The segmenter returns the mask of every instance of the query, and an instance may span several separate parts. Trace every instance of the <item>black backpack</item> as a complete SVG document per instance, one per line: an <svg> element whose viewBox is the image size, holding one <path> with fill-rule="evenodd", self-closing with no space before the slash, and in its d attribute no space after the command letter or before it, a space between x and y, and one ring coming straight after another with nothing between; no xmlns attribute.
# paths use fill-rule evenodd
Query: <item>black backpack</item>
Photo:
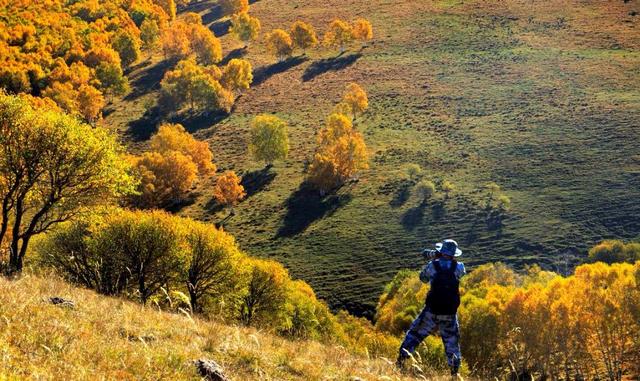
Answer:
<svg viewBox="0 0 640 381"><path fill-rule="evenodd" d="M433 314L440 315L455 315L460 304L459 281L455 274L458 262L452 261L450 268L444 268L439 261L432 261L436 272L431 281L431 287L427 295L426 301L426 305Z"/></svg>

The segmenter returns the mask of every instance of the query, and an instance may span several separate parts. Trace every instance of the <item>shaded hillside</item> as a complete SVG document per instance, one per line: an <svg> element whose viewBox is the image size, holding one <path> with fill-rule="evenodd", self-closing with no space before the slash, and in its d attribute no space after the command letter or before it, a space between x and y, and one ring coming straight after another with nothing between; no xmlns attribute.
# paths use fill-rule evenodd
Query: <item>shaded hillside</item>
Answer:
<svg viewBox="0 0 640 381"><path fill-rule="evenodd" d="M277 64L258 41L245 50L225 32L213 1L192 6L222 39L224 51L230 57L243 56L253 63L257 83L239 99L230 117L207 116L180 121L199 138L209 140L220 170L231 168L244 175L250 196L236 208L237 213L224 227L237 237L243 249L254 255L274 257L285 263L294 275L307 281L334 307L369 315L384 285L399 268L419 266L418 249L446 236L456 238L465 252L465 262L472 265L499 259L519 266L536 261L551 268L569 261L603 238L634 238L640 234L640 145L638 141L640 113L640 41L638 3L618 1L418 1L373 2L308 0L303 1L263 0L251 4L251 13L261 19L264 31L288 26L297 18L310 22L322 31L333 18L369 17L374 27L374 42L362 49L357 45L343 54L321 50ZM314 135L350 80L360 83L369 93L370 108L355 124L364 133L371 155L371 168L355 183L324 199L303 187L305 162L315 149ZM133 93L115 105L106 120L130 138L132 148L137 150L152 131L158 115L143 111L156 99L157 82L165 68L156 58L131 71ZM272 111L290 122L291 158L267 171L246 156L247 125L252 115ZM447 201L421 204L413 194L413 184L406 179L404 165L417 162L425 171L425 179L453 181L457 189ZM512 200L512 209L501 227L487 222L486 213L478 206L484 196L476 190L489 181L497 182ZM226 214L215 207L209 182L194 189L195 201L179 213L208 221L220 221Z"/></svg>

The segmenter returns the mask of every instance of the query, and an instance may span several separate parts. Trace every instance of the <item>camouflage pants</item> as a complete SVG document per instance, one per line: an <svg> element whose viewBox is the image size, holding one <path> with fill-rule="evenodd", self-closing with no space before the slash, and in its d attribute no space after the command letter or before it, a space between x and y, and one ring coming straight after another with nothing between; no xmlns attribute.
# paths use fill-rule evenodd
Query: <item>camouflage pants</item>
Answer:
<svg viewBox="0 0 640 381"><path fill-rule="evenodd" d="M408 353L413 353L417 346L429 335L433 333L439 328L439 332L443 342L449 366L456 368L460 367L461 356L459 342L459 327L457 315L434 315L425 307L416 319L412 323L400 348L399 359L404 359L408 357Z"/></svg>

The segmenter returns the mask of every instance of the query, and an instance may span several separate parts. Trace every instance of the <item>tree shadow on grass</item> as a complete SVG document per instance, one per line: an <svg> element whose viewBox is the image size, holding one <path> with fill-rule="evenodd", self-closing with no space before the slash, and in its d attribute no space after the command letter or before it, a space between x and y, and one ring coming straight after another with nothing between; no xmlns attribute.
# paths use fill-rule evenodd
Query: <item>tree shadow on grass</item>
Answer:
<svg viewBox="0 0 640 381"><path fill-rule="evenodd" d="M400 207L405 204L408 200L411 194L411 188L414 183L409 180L403 180L396 191L393 197L390 201L389 204L392 208L396 208Z"/></svg>
<svg viewBox="0 0 640 381"><path fill-rule="evenodd" d="M274 180L277 175L275 172L271 171L272 166L266 166L265 168L247 173L242 176L241 184L244 188L246 193L246 198L250 197L262 190L266 187Z"/></svg>
<svg viewBox="0 0 640 381"><path fill-rule="evenodd" d="M355 63L363 55L360 53L353 53L346 55L341 55L327 59L323 59L313 62L305 71L301 79L305 82L310 81L316 77L329 71L339 71Z"/></svg>
<svg viewBox="0 0 640 381"><path fill-rule="evenodd" d="M168 122L181 124L190 134L202 129L208 128L219 123L229 117L230 114L223 111L203 112L197 112L193 113L189 111L186 111L181 113L175 114L168 118Z"/></svg>
<svg viewBox="0 0 640 381"><path fill-rule="evenodd" d="M133 90L123 98L128 101L134 100L145 94L160 88L160 83L167 71L171 68L172 64L169 60L163 60L130 78L130 84Z"/></svg>
<svg viewBox="0 0 640 381"><path fill-rule="evenodd" d="M154 106L145 112L141 118L137 120L129 122L126 134L135 142L146 141L157 131L158 124L164 120L170 123L179 123L190 133L213 126L226 119L230 114L221 111L209 112L199 112L193 113L186 111L174 114L167 118L166 115L168 113L159 106Z"/></svg>
<svg viewBox="0 0 640 381"><path fill-rule="evenodd" d="M417 206L411 208L406 211L401 217L401 224L405 230L410 231L414 230L418 225L422 223L425 213L426 203L422 202Z"/></svg>
<svg viewBox="0 0 640 381"><path fill-rule="evenodd" d="M228 64L229 61L233 59L240 58L241 58L245 56L247 52L247 47L241 47L243 48L239 48L229 51L219 64L220 66Z"/></svg>
<svg viewBox="0 0 640 381"><path fill-rule="evenodd" d="M214 22L210 25L209 24L209 28L213 33L216 37L221 37L229 33L229 29L231 25L231 20L227 19L223 20L219 20Z"/></svg>
<svg viewBox="0 0 640 381"><path fill-rule="evenodd" d="M184 208L194 204L200 194L193 193L189 193L185 199L168 204L163 206L163 209L171 213L176 213L180 212Z"/></svg>
<svg viewBox="0 0 640 381"><path fill-rule="evenodd" d="M138 142L148 140L157 129L157 125L162 118L162 113L160 107L156 106L146 111L140 119L129 122L126 135L130 137L134 142Z"/></svg>
<svg viewBox="0 0 640 381"><path fill-rule="evenodd" d="M222 16L222 8L218 5L211 1L204 1L200 2L192 2L183 9L179 13L190 12L199 13L209 8L211 14L215 8L219 8L219 10L215 10L215 12L219 12L220 16L218 18Z"/></svg>
<svg viewBox="0 0 640 381"><path fill-rule="evenodd" d="M307 61L309 57L303 56L299 56L295 57L291 57L283 61L270 65L261 67L255 70L253 74L254 76L252 86L257 86L264 82L274 75L281 73L289 69L299 65Z"/></svg>
<svg viewBox="0 0 640 381"><path fill-rule="evenodd" d="M285 203L288 210L284 218L283 223L276 234L276 238L287 237L292 237L302 232L315 221L333 214L337 209L348 204L353 197L349 194L334 194L322 197L317 190L310 186L310 185L304 181L296 191L292 193Z"/></svg>
<svg viewBox="0 0 640 381"><path fill-rule="evenodd" d="M216 21L220 20L224 15L223 10L221 6L217 4L208 9L210 10L202 16L202 23L203 25L207 25ZM188 10L191 12L199 12L205 9L200 9L202 10L196 11Z"/></svg>

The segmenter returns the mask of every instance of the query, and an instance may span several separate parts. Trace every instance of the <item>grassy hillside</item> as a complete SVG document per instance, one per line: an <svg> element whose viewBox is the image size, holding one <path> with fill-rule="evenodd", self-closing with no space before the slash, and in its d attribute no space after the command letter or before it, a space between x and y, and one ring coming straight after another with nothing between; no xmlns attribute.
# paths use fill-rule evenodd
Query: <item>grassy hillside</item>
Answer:
<svg viewBox="0 0 640 381"><path fill-rule="evenodd" d="M103 297L89 291L74 288L61 281L26 276L18 281L0 280L0 380L84 380L88 379L117 380L200 380L192 361L201 358L213 359L225 369L226 374L234 380L346 380L356 377L367 380L407 380L412 378L398 374L385 359L366 359L353 356L342 348L325 346L315 342L299 341L293 342L252 329L237 327L194 319L189 316L161 312L119 299ZM54 295L75 301L75 309L53 305L47 300Z"/></svg>
<svg viewBox="0 0 640 381"><path fill-rule="evenodd" d="M334 307L345 307L356 313L370 314L383 286L399 268L419 266L418 248L447 236L459 239L468 265L500 260L519 266L536 261L548 267L559 265L558 254L576 256L601 238L634 238L640 234L640 145L638 141L640 113L640 9L637 2L552 0L543 2L466 0L400 1L374 0L366 4L353 0L262 0L251 4L251 13L260 18L264 31L287 26L297 18L312 22L321 32L334 17L371 19L375 35L373 43L361 50L357 46L341 55L321 50L277 64L258 41L243 52L240 44L225 33L228 22L220 17L215 0L194 4L189 10L200 12L205 22L221 37L226 57L244 56L254 64L255 84L238 102L229 118L203 117L180 121L198 137L209 141L220 169L233 169L244 174L249 196L225 226L250 254L277 258L289 267L293 275L304 279ZM360 83L370 94L370 110L355 124L364 133L371 155L371 167L357 183L324 200L302 187L304 164L315 148L314 135L350 80ZM126 135L133 150L141 149L158 119L144 110L157 98L158 83L167 67L157 57L140 64L129 75L134 91L111 107L106 121ZM290 122L291 158L268 171L246 156L247 123L254 114L272 111ZM420 206L404 173L406 163L420 163L429 179L453 181L457 189L450 200ZM490 181L500 184L512 201L512 209L501 230L488 226L478 205L477 189ZM215 208L209 181L194 189L194 202L178 212L201 220L218 221L226 214Z"/></svg>

